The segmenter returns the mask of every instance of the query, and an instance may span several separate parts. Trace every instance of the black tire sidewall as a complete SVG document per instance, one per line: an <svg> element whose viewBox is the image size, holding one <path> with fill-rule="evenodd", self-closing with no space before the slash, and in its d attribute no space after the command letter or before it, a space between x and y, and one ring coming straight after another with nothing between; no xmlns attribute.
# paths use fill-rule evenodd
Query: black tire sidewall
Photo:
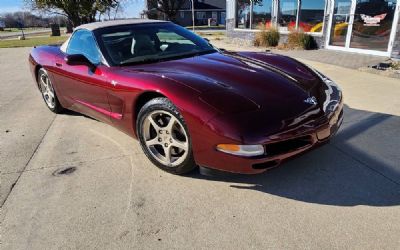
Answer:
<svg viewBox="0 0 400 250"><path fill-rule="evenodd" d="M192 150L191 138L185 122L182 116L174 105L166 98L155 98L146 103L141 109L139 113L136 126L136 130L139 141L143 150L145 154L150 160L156 166L165 171L173 174L182 175L190 172L197 167L194 161ZM182 163L175 167L170 167L166 166L158 161L149 151L145 144L145 140L142 132L143 130L143 124L146 117L153 111L165 111L169 113L179 120L183 127L186 133L189 147L188 152L186 158Z"/></svg>
<svg viewBox="0 0 400 250"><path fill-rule="evenodd" d="M49 110L57 114L61 113L63 110L64 109L59 102L56 91L54 87L54 85L47 72L44 68L40 68L38 72L38 84L40 92L41 92L42 98L45 103L45 104ZM40 82L40 78L44 73L48 78L51 83L52 87L54 91L55 104L54 108L49 107L49 105L47 104L44 96L41 89L42 88L42 84Z"/></svg>

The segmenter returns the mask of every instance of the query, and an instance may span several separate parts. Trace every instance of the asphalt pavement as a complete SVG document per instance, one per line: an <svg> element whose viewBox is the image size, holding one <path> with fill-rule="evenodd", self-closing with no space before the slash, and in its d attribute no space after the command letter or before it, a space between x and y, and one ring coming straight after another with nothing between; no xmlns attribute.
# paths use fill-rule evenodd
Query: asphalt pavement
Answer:
<svg viewBox="0 0 400 250"><path fill-rule="evenodd" d="M331 143L290 161L278 168L259 175L225 175L205 176L197 172L185 177L172 175L157 169L143 154L137 142L123 133L105 124L73 112L55 116L47 109L31 77L27 62L29 48L0 49L0 148L1 182L1 245L6 249L273 249L399 249L400 243L400 90L400 80L311 61L305 61L338 82L344 91L346 107L344 123L338 135Z"/></svg>

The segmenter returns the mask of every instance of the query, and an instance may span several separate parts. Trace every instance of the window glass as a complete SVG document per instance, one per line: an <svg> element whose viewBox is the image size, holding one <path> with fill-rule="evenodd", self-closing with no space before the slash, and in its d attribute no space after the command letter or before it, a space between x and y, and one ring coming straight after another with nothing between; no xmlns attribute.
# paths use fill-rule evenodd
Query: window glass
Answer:
<svg viewBox="0 0 400 250"><path fill-rule="evenodd" d="M324 18L325 0L302 0L301 2L301 6L299 22L299 29L303 30L305 32L322 32L322 30Z"/></svg>
<svg viewBox="0 0 400 250"><path fill-rule="evenodd" d="M346 39L348 31L348 27L351 14L351 7L352 1L350 0L335 0L334 4L334 8L332 20L330 42L329 40L330 45L344 47L346 44Z"/></svg>
<svg viewBox="0 0 400 250"><path fill-rule="evenodd" d="M281 30L292 30L296 28L297 8L297 0L281 0L279 4L279 17L278 22Z"/></svg>
<svg viewBox="0 0 400 250"><path fill-rule="evenodd" d="M271 25L272 5L272 0L260 0L256 1L253 1L253 19L252 17L253 28L261 28L261 26L266 26L264 27L269 28Z"/></svg>
<svg viewBox="0 0 400 250"><path fill-rule="evenodd" d="M196 56L202 54L213 53L217 51L206 41L200 37L184 28L174 24L165 24L128 25L118 26L100 29L94 31L96 37L101 50L108 62L113 65L125 65L145 63L152 63L180 58Z"/></svg>
<svg viewBox="0 0 400 250"><path fill-rule="evenodd" d="M238 28L246 29L250 28L250 11L251 7L250 0L238 0L237 3L237 7L236 26Z"/></svg>
<svg viewBox="0 0 400 250"><path fill-rule="evenodd" d="M91 32L86 30L79 30L75 32L74 32L73 36L72 36L68 45L67 52L67 54L81 54L86 56L92 63L96 64L100 63L101 59L100 53L99 52L95 41L93 36Z"/></svg>
<svg viewBox="0 0 400 250"><path fill-rule="evenodd" d="M394 18L396 10L397 0L357 0L352 33L350 47L353 48L366 49L382 51L387 51L389 43Z"/></svg>
<svg viewBox="0 0 400 250"><path fill-rule="evenodd" d="M206 13L201 11L197 12L196 13L197 19L201 20L206 19Z"/></svg>

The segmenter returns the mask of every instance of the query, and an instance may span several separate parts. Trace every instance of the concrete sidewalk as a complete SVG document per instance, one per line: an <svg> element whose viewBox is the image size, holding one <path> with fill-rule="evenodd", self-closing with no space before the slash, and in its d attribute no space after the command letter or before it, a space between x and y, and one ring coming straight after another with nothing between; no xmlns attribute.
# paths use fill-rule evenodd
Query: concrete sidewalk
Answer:
<svg viewBox="0 0 400 250"><path fill-rule="evenodd" d="M208 177L195 173L185 177L168 174L159 170L147 160L136 141L112 127L72 112L56 116L47 110L31 78L26 60L30 49L21 49L0 49L0 70L2 74L0 98L0 139L1 197L4 203L1 209L1 240L3 249L246 249L398 249L400 244L400 102L400 85L398 80L314 61L304 61L337 81L343 89L346 105L344 123L336 138L329 144L293 160L276 169L260 175Z"/></svg>

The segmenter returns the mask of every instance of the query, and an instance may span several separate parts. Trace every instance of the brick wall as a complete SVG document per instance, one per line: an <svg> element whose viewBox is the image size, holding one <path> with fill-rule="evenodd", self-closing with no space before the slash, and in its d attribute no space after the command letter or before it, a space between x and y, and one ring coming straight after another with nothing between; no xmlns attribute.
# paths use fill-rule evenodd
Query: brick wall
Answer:
<svg viewBox="0 0 400 250"><path fill-rule="evenodd" d="M234 30L235 25L234 23L234 19L227 19L226 26L227 31L227 35L231 40L233 42L236 44L243 45L248 45L253 44L254 39L255 37L256 31L242 30ZM324 37L316 36L314 36L314 38L320 48L323 47L324 43ZM287 41L288 35L286 34L280 34L280 43L284 43Z"/></svg>

